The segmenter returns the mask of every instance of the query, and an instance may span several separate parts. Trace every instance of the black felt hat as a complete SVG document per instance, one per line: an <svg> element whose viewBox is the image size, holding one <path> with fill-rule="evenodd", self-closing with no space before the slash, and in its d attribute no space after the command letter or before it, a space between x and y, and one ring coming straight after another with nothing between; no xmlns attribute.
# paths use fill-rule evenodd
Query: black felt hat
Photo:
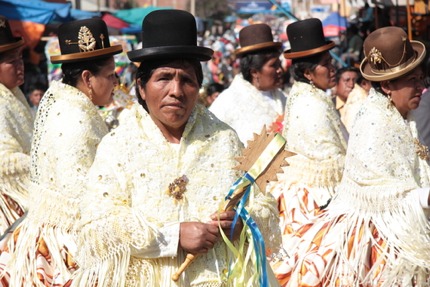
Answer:
<svg viewBox="0 0 430 287"><path fill-rule="evenodd" d="M283 46L281 42L274 42L271 28L266 24L260 23L247 26L240 30L239 35L240 48L235 51L236 56L240 56L246 54L252 53L260 50L271 49L279 49Z"/></svg>
<svg viewBox="0 0 430 287"><path fill-rule="evenodd" d="M6 52L7 51L12 50L24 45L24 40L20 37L13 37L11 29L9 25L9 23L6 17L0 15L0 53Z"/></svg>
<svg viewBox="0 0 430 287"><path fill-rule="evenodd" d="M127 54L130 60L134 62L139 62L150 59L166 58L167 57L173 58L177 57L182 58L190 58L205 61L211 59L214 50L204 47L197 46L197 32L196 21L193 15L186 11L166 9L164 10L156 10L148 14L144 19L142 25L142 48L128 52Z"/></svg>
<svg viewBox="0 0 430 287"><path fill-rule="evenodd" d="M294 59L312 56L313 55L324 52L334 47L335 43L332 41L326 41L323 32L322 22L316 18L311 18L309 19L301 20L288 25L286 30L291 49L284 51L284 57L288 59Z"/></svg>
<svg viewBox="0 0 430 287"><path fill-rule="evenodd" d="M77 62L109 56L122 52L122 46L120 45L110 46L109 36L106 23L100 18L92 18L90 19L78 20L65 23L59 26L58 35L61 55L51 56L50 58L52 63L66 63Z"/></svg>

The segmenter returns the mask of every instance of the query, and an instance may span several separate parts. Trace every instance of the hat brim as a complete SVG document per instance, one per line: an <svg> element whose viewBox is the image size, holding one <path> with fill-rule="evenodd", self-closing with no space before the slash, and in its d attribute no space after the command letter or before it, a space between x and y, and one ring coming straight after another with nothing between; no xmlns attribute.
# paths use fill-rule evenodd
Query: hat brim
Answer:
<svg viewBox="0 0 430 287"><path fill-rule="evenodd" d="M121 53L123 49L121 45L117 45L106 48L92 51L69 54L52 56L50 58L51 62L55 64L58 63L65 63L80 62L89 59L96 59L116 54Z"/></svg>
<svg viewBox="0 0 430 287"><path fill-rule="evenodd" d="M15 38L16 40L16 42L8 44L2 45L0 47L0 53L6 52L7 51L12 50L24 45L24 40L21 38Z"/></svg>
<svg viewBox="0 0 430 287"><path fill-rule="evenodd" d="M196 59L200 61L207 61L211 59L214 51L210 48L195 46L197 47L183 46L160 46L162 47L144 48L127 52L127 55L130 61L137 62L141 62L145 60L149 60L168 57L171 58L187 58Z"/></svg>
<svg viewBox="0 0 430 287"><path fill-rule="evenodd" d="M325 45L315 48L308 50L301 51L295 52L291 52L291 49L284 51L284 57L287 59L293 59L309 57L310 56L324 52L331 49L336 45L333 41L327 41Z"/></svg>
<svg viewBox="0 0 430 287"><path fill-rule="evenodd" d="M267 49L274 48L280 49L282 47L282 43L278 42L266 42L264 43L260 43L253 45L246 46L238 49L234 52L236 56L238 56L249 53L255 52L261 50Z"/></svg>
<svg viewBox="0 0 430 287"><path fill-rule="evenodd" d="M388 69L380 72L372 70L366 56L363 60L360 65L360 70L364 78L370 81L377 82L385 81L397 78L408 73L417 67L423 61L425 57L426 51L424 44L418 41L411 40L410 42L414 51L417 53L415 59L404 67L399 68L398 66L393 69Z"/></svg>

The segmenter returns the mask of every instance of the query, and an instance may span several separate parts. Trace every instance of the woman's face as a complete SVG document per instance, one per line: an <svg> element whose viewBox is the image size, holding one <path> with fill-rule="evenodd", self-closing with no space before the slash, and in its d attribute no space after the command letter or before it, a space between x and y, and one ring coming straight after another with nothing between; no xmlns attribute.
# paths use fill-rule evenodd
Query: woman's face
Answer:
<svg viewBox="0 0 430 287"><path fill-rule="evenodd" d="M31 102L32 106L36 107L40 105L39 104L44 94L44 91L39 89L36 89L32 91L29 96L29 101Z"/></svg>
<svg viewBox="0 0 430 287"><path fill-rule="evenodd" d="M258 89L262 91L268 91L272 90L276 88L281 88L283 83L282 74L283 76L283 71L281 63L279 57L273 57L266 62L260 70L253 73L253 85Z"/></svg>
<svg viewBox="0 0 430 287"><path fill-rule="evenodd" d="M172 142L179 142L186 124L198 99L199 89L199 85L194 68L190 65L181 61L174 61L166 65L156 68L144 88L138 78L139 93L146 102L150 116L168 140Z"/></svg>
<svg viewBox="0 0 430 287"><path fill-rule="evenodd" d="M335 73L335 69L332 63L332 58L329 52L325 52L322 57L320 61L316 67L313 71L306 71L305 74L306 78L312 82L316 87L320 89L325 90L332 88L336 85Z"/></svg>
<svg viewBox="0 0 430 287"><path fill-rule="evenodd" d="M422 69L418 67L411 72L405 75L400 78L382 83L381 84L384 90L391 98L393 103L402 116L403 116L405 119L409 111L416 109L419 105L424 85L423 81L424 77Z"/></svg>
<svg viewBox="0 0 430 287"><path fill-rule="evenodd" d="M22 47L11 51L5 52L5 54L1 56L0 65L0 82L9 89L12 89L21 85L24 83L24 66L22 56Z"/></svg>
<svg viewBox="0 0 430 287"><path fill-rule="evenodd" d="M353 89L358 77L358 74L354 71L346 71L342 73L336 86L336 95L345 102Z"/></svg>
<svg viewBox="0 0 430 287"><path fill-rule="evenodd" d="M112 57L108 61L106 65L101 69L97 75L92 74L90 77L90 81L92 89L92 93L91 98L94 105L101 106L106 106L112 102L114 88L118 83L115 73L115 65L114 58Z"/></svg>

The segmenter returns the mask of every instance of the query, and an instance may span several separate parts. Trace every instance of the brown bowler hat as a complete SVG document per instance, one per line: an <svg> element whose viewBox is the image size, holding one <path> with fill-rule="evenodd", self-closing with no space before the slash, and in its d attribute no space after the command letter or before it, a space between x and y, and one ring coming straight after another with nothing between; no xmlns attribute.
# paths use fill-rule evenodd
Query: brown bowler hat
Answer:
<svg viewBox="0 0 430 287"><path fill-rule="evenodd" d="M65 23L59 26L58 33L61 55L51 56L50 58L52 63L67 63L84 61L92 59L96 59L113 55L122 52L122 45L110 46L109 36L106 23L100 18L92 18L90 19L78 20Z"/></svg>
<svg viewBox="0 0 430 287"><path fill-rule="evenodd" d="M283 43L277 42L273 42L273 37L271 29L267 24L262 23L260 24L254 24L243 28L239 33L239 38L240 48L235 51L235 55L239 56L261 50L273 48L276 49L280 49Z"/></svg>
<svg viewBox="0 0 430 287"><path fill-rule="evenodd" d="M9 23L6 17L0 15L0 53L6 52L7 51L12 50L24 45L24 40L20 37L13 37L11 29L9 25Z"/></svg>
<svg viewBox="0 0 430 287"><path fill-rule="evenodd" d="M288 25L286 30L289 41L290 41L291 49L284 51L284 57L288 59L294 59L307 57L324 52L334 47L335 43L332 41L326 41L324 35L323 30L322 23L319 19L315 18L305 19L306 20L297 21Z"/></svg>
<svg viewBox="0 0 430 287"><path fill-rule="evenodd" d="M402 29L398 27L390 27L379 28L367 36L363 44L365 57L361 63L360 68L362 74L365 79L376 82L384 81L394 79L406 74L414 69L424 60L426 52L424 44L418 41L409 41L406 32Z"/></svg>

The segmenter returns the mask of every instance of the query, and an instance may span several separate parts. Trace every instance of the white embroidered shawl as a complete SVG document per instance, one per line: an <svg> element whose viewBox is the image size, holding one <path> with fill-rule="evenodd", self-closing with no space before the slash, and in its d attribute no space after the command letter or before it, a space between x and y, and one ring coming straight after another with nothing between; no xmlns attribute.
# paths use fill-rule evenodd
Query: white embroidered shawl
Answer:
<svg viewBox="0 0 430 287"><path fill-rule="evenodd" d="M11 266L11 286L21 286L22 278L30 278L28 284L37 278L34 255L37 248L36 243L41 233L52 255L51 267L65 277L63 284L68 279L69 271L64 267L63 256L60 252L64 245L68 246L70 254L74 255L75 247L70 233L79 218L78 205L82 194L87 172L93 161L97 147L102 138L107 132L107 128L97 109L87 96L74 87L58 82L53 82L42 99L36 118L31 151L31 203L27 216L20 225L20 234ZM59 283L62 279L55 278Z"/></svg>
<svg viewBox="0 0 430 287"><path fill-rule="evenodd" d="M228 124L237 132L242 143L246 145L248 141L253 139L254 133L260 133L265 124L269 130L272 124L277 121L278 117L282 117L285 111L286 97L284 93L279 89L274 90L270 92L270 96L259 90L246 80L244 80L242 75L238 73L233 80L230 86L222 92L209 108L218 118Z"/></svg>
<svg viewBox="0 0 430 287"><path fill-rule="evenodd" d="M418 286L427 286L428 272L430 265L430 225L417 197L411 190L420 187L429 187L429 167L427 162L417 156L414 140L418 137L414 121L403 118L388 98L372 89L358 114L350 136L348 151L346 158L344 175L337 194L327 210L327 216L331 218L342 216L347 224L363 224L363 233L368 235L373 232L367 230L373 222L384 242L384 246L380 246L381 260L386 260L386 265L381 276L384 280L384 286L393 286L402 282L416 280ZM349 261L354 270L360 269L360 258L366 258L362 252L366 252L365 248L355 246L351 248L357 247L355 255ZM376 263L370 273L379 274L381 271ZM419 276L427 273L425 278Z"/></svg>
<svg viewBox="0 0 430 287"><path fill-rule="evenodd" d="M286 149L298 154L289 158L288 161L291 165L286 168L285 176L287 183L292 183L303 184L310 188L318 188L318 194L312 194L319 205L325 205L334 193L334 189L339 183L341 179L343 170L344 158L346 151L346 142L342 134L340 127L341 123L333 102L330 96L323 91L303 82L295 82L291 90L287 99L287 105L283 135L287 141Z"/></svg>
<svg viewBox="0 0 430 287"><path fill-rule="evenodd" d="M173 254L166 253L162 230L185 221L207 222L211 213L216 212L231 186L240 174L232 169L236 164L235 157L239 155L242 146L235 132L225 124L217 119L202 106L197 106L190 117L179 145L169 143L147 113L140 105L136 105L129 111L124 111L121 125L105 137L101 143L95 160L90 172L89 190L83 204L82 219L83 225L79 246L81 246L78 262L81 267L73 286L90 286L91 282L97 282L98 287L117 286L221 286L224 275L228 269L227 248L222 240L206 254L200 255L187 269L177 283L173 282L171 277L186 257L183 251L175 249ZM248 210L261 229L269 250L277 250L281 239L278 223L279 222L275 199L269 195L264 195L258 192L251 195ZM166 191L170 183L184 174L189 180L183 200L175 200ZM179 229L170 240L178 241ZM248 268L249 279L253 269ZM251 286L259 286L255 281Z"/></svg>
<svg viewBox="0 0 430 287"><path fill-rule="evenodd" d="M4 196L0 196L0 207L1 211L0 222L0 233L3 233L19 216L14 209L9 208L10 204L5 197L9 197L16 202L19 208L23 209L27 207L29 177L30 155L30 146L33 127L33 120L29 106L22 92L18 87L10 90L0 83L0 156L1 160L0 169L0 191Z"/></svg>

